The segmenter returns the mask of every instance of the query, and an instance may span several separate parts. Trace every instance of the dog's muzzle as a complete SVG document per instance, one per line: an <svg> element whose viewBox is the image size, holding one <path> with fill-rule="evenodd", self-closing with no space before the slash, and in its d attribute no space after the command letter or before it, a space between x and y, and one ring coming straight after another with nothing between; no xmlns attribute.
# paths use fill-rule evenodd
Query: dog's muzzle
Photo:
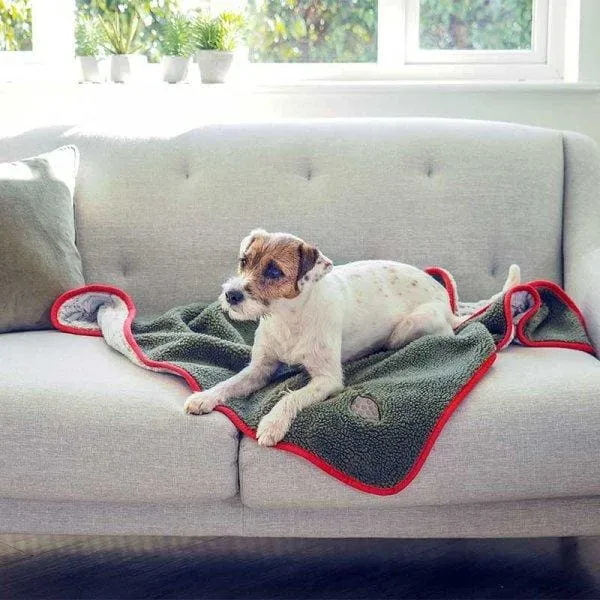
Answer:
<svg viewBox="0 0 600 600"><path fill-rule="evenodd" d="M225 298L229 305L234 306L239 305L244 299L244 293L240 290L230 290L225 293Z"/></svg>

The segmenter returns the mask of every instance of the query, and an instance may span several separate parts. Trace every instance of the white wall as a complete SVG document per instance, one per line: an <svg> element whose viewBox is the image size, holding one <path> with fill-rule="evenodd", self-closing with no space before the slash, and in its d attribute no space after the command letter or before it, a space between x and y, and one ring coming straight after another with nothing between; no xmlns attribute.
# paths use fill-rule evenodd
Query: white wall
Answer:
<svg viewBox="0 0 600 600"><path fill-rule="evenodd" d="M283 119L303 117L446 117L500 120L576 131L588 134L600 142L600 91L594 86L544 85L513 84L509 85L428 84L380 85L363 86L359 84L319 85L274 88L258 91L226 86L148 84L139 86L127 85L98 85L44 86L9 84L0 87L0 125L1 129L30 127L48 124L65 124L134 121L144 124L176 120L187 126L208 122Z"/></svg>

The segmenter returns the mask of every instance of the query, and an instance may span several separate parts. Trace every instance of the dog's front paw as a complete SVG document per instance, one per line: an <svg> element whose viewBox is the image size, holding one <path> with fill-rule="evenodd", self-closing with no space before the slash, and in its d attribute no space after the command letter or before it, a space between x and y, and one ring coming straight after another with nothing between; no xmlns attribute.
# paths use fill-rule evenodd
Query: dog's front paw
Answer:
<svg viewBox="0 0 600 600"><path fill-rule="evenodd" d="M211 412L217 405L223 403L219 396L209 390L207 391L197 392L189 396L184 405L184 412L190 414L203 414Z"/></svg>
<svg viewBox="0 0 600 600"><path fill-rule="evenodd" d="M283 417L269 413L260 421L257 430L257 440L259 445L266 446L273 446L283 439L283 438L289 429L290 424L288 420Z"/></svg>

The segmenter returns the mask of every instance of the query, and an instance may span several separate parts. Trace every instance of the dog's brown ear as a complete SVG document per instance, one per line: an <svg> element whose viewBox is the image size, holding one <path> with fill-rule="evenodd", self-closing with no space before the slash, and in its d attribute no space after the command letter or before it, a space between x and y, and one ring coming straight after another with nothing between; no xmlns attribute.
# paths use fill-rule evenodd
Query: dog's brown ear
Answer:
<svg viewBox="0 0 600 600"><path fill-rule="evenodd" d="M299 246L299 264L297 280L298 281L315 266L319 256L319 250L315 247L309 245L305 243L301 243Z"/></svg>

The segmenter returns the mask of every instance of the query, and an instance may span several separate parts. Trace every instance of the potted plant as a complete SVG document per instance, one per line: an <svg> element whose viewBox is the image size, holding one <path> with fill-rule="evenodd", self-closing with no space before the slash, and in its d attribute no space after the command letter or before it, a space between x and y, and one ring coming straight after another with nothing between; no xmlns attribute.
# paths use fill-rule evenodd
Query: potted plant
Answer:
<svg viewBox="0 0 600 600"><path fill-rule="evenodd" d="M159 40L159 49L162 55L163 80L171 83L177 83L183 80L187 77L191 54L191 29L192 23L188 16L181 14L174 14L167 17L164 24L161 38Z"/></svg>
<svg viewBox="0 0 600 600"><path fill-rule="evenodd" d="M97 18L79 14L77 20L75 31L76 52L81 66L82 80L85 82L100 83L106 81L107 77L107 60L102 54L101 49L103 38L102 30Z"/></svg>
<svg viewBox="0 0 600 600"><path fill-rule="evenodd" d="M106 2L102 2L102 13L99 19L104 35L105 40L103 44L105 49L111 54L111 80L121 84L139 76L147 62L147 57L137 52L143 47L139 40L140 34L143 24L143 17L135 2L119 3L113 8L106 8Z"/></svg>
<svg viewBox="0 0 600 600"><path fill-rule="evenodd" d="M192 28L192 43L196 52L195 57L200 69L202 83L224 83L234 57L234 50L236 46L244 24L244 19L241 14L230 12L224 12L213 19L201 13L195 21Z"/></svg>

